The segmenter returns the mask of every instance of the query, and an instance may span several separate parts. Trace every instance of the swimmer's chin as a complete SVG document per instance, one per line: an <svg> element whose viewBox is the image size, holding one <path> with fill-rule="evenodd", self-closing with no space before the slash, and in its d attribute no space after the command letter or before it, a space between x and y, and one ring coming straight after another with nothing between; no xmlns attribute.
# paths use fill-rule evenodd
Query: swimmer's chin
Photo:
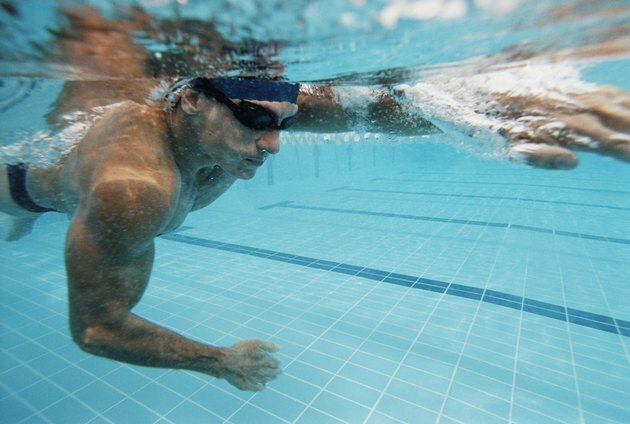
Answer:
<svg viewBox="0 0 630 424"><path fill-rule="evenodd" d="M238 172L232 173L231 175L236 178L242 180L249 180L253 178L256 174L257 169L239 169Z"/></svg>

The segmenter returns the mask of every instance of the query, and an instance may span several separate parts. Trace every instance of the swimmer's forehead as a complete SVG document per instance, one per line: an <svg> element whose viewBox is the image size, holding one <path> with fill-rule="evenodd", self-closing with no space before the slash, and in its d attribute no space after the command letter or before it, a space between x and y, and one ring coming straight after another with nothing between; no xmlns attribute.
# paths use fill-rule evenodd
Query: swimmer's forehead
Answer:
<svg viewBox="0 0 630 424"><path fill-rule="evenodd" d="M231 99L285 103L297 103L297 99L299 92L299 84L295 84L284 82L250 78L218 78L206 79L198 78L190 84L194 88L198 88L204 92L204 85L209 84L221 92L227 97Z"/></svg>

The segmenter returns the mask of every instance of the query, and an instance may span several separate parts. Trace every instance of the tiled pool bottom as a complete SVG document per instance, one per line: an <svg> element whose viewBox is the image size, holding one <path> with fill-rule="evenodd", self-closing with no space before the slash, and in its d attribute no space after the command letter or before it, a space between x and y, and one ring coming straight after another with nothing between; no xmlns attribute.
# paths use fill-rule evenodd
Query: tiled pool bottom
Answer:
<svg viewBox="0 0 630 424"><path fill-rule="evenodd" d="M571 179L571 174L419 174L408 172L338 178L266 187L264 178L240 186L208 210L194 214L180 233L159 240L152 282L136 313L207 343L226 345L247 337L270 339L279 345L285 373L259 394L240 392L224 382L193 373L132 367L85 355L73 346L67 334L65 278L62 263L63 224L45 223L27 240L2 246L0 416L3 422L158 422L191 423L222 422L384 422L496 423L517 422L627 422L630 415L630 371L627 328L630 245L627 230L628 201L606 192L605 187L623 191L622 185ZM553 189L552 179L564 178L565 190Z"/></svg>

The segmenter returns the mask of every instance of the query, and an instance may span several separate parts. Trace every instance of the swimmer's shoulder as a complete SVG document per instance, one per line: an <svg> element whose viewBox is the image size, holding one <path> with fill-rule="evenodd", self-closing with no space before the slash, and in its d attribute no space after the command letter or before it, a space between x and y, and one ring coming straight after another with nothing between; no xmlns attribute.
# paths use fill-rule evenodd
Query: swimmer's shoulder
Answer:
<svg viewBox="0 0 630 424"><path fill-rule="evenodd" d="M130 114L134 115L139 114L150 116L157 116L164 117L165 113L162 109L144 104L142 104L132 100L123 100L100 108L99 112L104 116L113 115L125 115Z"/></svg>
<svg viewBox="0 0 630 424"><path fill-rule="evenodd" d="M150 131L160 131L165 129L166 125L166 116L164 111L158 108L138 103L130 100L126 100L103 107L99 121L100 125L110 126L114 128L122 129L127 128L140 128Z"/></svg>

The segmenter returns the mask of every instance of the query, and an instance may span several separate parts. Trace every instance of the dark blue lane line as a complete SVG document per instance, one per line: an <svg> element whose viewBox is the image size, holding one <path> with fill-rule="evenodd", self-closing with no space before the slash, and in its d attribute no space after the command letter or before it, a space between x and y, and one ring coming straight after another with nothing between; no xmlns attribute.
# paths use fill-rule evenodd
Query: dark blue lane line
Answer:
<svg viewBox="0 0 630 424"><path fill-rule="evenodd" d="M562 306L497 291L459 284L451 283L409 275L349 264L336 262L271 250L216 241L184 235L180 233L163 234L160 238L176 242L253 256L286 263L343 274L351 275L374 281L387 283L422 290L465 298L501 306L583 326L623 336L630 337L630 322L572 308L566 308Z"/></svg>
<svg viewBox="0 0 630 424"><path fill-rule="evenodd" d="M606 205L601 205L577 202L559 201L520 197L506 196L497 196L466 194L442 193L413 191L386 190L372 189L363 189L348 187L339 187L329 191L350 191L374 193L402 194L407 195L430 196L467 198L500 200L522 201L527 202L553 204L574 206L609 209L613 210L630 211L630 207L626 207Z"/></svg>
<svg viewBox="0 0 630 424"><path fill-rule="evenodd" d="M616 190L597 188L574 187L568 186L559 186L539 184L532 184L513 182L507 182L485 181L481 182L477 181L457 181L435 180L394 179L390 178L375 178L370 181L400 182L424 184L425 183L455 184L460 185L465 184L478 186L489 185L496 185L507 186L511 188L518 186L546 188L561 190L583 191L607 193L618 195L630 195L630 191ZM610 186L618 183L615 181L611 181Z"/></svg>
<svg viewBox="0 0 630 424"><path fill-rule="evenodd" d="M285 201L259 208L261 210L268 210L276 207L296 209L322 211L357 215L404 219L465 225L469 225L502 228L534 232L553 234L557 236L577 238L612 243L630 245L630 240L626 239L557 230L545 228L513 224L484 221L423 216L415 215L358 210L322 207L301 205L295 204L291 201Z"/></svg>

